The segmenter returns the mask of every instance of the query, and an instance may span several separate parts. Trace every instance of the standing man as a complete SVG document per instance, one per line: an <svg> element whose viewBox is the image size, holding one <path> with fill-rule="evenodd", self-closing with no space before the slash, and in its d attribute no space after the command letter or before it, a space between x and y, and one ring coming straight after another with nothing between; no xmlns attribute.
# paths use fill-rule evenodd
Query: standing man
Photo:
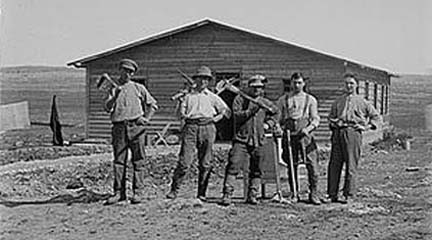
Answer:
<svg viewBox="0 0 432 240"><path fill-rule="evenodd" d="M264 97L264 81L267 79L261 75L255 75L250 78L248 82L248 86L251 91L251 97L257 100L260 104L253 103L242 96L235 97L233 104L234 128L235 133L226 168L223 189L222 205L230 205L233 192L235 179L243 164L243 161L249 161L249 187L246 202L252 204L258 204L257 197L259 187L262 173L260 167L260 162L264 160L265 131L271 131L277 122L279 112L276 106L269 100ZM270 112L262 108L264 105L273 110Z"/></svg>
<svg viewBox="0 0 432 240"><path fill-rule="evenodd" d="M312 131L318 127L320 119L317 108L317 99L304 91L305 84L305 80L302 73L293 73L289 81L283 83L291 87L285 86L285 89L291 89L291 92L286 93L278 99L278 106L281 112L280 124L284 130L283 145L283 158L285 162L289 163L289 150L287 144L291 144L292 151L295 181L295 187L293 183L292 174L289 174L292 169L288 169L288 172L290 188L298 190L297 171L298 166L301 162L305 162L308 175L309 188L310 192L309 197L309 201L316 206L321 204L317 188L318 186L318 155L317 146ZM286 129L290 131L290 136L291 142L287 143ZM297 201L297 195L292 200Z"/></svg>
<svg viewBox="0 0 432 240"><path fill-rule="evenodd" d="M134 195L131 199L131 203L136 204L141 203L143 199L144 191L145 156L144 127L150 120L157 108L156 101L147 90L145 86L131 81L131 78L138 69L138 65L133 60L127 59L120 60L119 71L119 77L117 81L118 86L112 89L105 99L105 110L111 114L112 128L112 139L114 158L114 195L107 200L106 204L113 204L126 199L126 186L127 158L128 149L130 149L132 154L133 176L133 183L132 181Z"/></svg>
<svg viewBox="0 0 432 240"><path fill-rule="evenodd" d="M377 129L380 119L379 114L374 107L361 96L357 95L357 87L358 83L354 75L350 74L345 74L344 79L346 93L335 101L332 105L329 116L330 128L332 131L331 141L332 145L330 159L328 169L328 194L331 202L348 203L349 198L354 197L356 192L356 178L358 162L361 156L362 132L371 129ZM341 171L345 162L345 178L343 192L343 198L339 199L338 194Z"/></svg>
<svg viewBox="0 0 432 240"><path fill-rule="evenodd" d="M184 125L182 129L182 143L177 166L174 173L170 191L166 197L170 199L176 199L179 188L183 181L186 173L195 157L195 150L197 150L199 163L198 188L197 196L201 201L206 201L206 191L212 168L213 154L213 146L216 136L216 130L215 123L221 120L224 116L229 117L230 111L228 107L222 99L217 95L210 91L207 87L209 83L213 78L210 68L203 66L198 69L196 74L192 76L197 88L191 90L180 103L179 112L180 118L184 121Z"/></svg>

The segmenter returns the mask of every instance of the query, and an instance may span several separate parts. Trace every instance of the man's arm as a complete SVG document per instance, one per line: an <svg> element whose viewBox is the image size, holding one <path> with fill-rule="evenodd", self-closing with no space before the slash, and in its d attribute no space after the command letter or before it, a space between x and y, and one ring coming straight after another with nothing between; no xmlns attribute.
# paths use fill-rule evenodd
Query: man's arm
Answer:
<svg viewBox="0 0 432 240"><path fill-rule="evenodd" d="M235 117L237 120L237 121L242 122L246 120L252 116L257 112L259 111L260 107L256 104L252 102L249 102L249 105L247 109L243 109L244 100L245 101L247 100L242 97L243 96L236 96L233 102L233 108L232 106L234 118Z"/></svg>
<svg viewBox="0 0 432 240"><path fill-rule="evenodd" d="M371 103L367 102L366 103L366 112L368 119L369 117L369 122L367 128L370 128L371 130L375 130L378 128L381 121L381 119L380 115L376 109L375 109Z"/></svg>
<svg viewBox="0 0 432 240"><path fill-rule="evenodd" d="M115 105L115 103L120 93L121 89L122 88L112 88L110 92L106 94L104 101L104 108L108 113L112 112Z"/></svg>
<svg viewBox="0 0 432 240"><path fill-rule="evenodd" d="M308 134L319 126L320 118L319 114L318 113L318 106L317 101L316 99L311 97L311 99L309 107L309 117L311 121L309 125L305 128L305 132L306 130Z"/></svg>
<svg viewBox="0 0 432 240"><path fill-rule="evenodd" d="M213 121L216 122L220 121L225 115L226 118L230 118L231 114L231 111L227 105L218 95L211 93L212 95L213 100L215 109L216 109L217 114L213 117Z"/></svg>

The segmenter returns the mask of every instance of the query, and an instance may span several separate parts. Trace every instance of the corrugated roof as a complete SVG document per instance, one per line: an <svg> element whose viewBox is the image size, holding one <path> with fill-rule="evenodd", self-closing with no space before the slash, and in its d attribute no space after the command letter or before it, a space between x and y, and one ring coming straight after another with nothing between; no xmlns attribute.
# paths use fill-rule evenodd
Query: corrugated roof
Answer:
<svg viewBox="0 0 432 240"><path fill-rule="evenodd" d="M374 67L367 66L354 60L328 53L308 47L297 44L290 43L276 37L256 32L236 26L235 26L212 19L206 18L195 22L191 23L152 35L143 39L136 41L99 53L92 55L67 63L68 66L82 67L82 66L91 61L113 54L138 46L170 36L179 33L195 29L205 25L212 24L216 24L240 31L266 38L280 44L293 46L324 55L347 62L353 64L358 65L359 67L372 69L386 72L388 73L389 71Z"/></svg>

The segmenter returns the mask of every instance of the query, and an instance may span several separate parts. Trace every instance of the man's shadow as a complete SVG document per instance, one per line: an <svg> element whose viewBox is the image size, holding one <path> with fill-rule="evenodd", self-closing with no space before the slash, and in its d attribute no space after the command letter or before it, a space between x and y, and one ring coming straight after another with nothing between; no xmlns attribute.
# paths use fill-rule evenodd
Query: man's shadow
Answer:
<svg viewBox="0 0 432 240"><path fill-rule="evenodd" d="M112 195L108 194L104 194L96 193L90 190L83 189L78 191L76 195L68 194L62 194L51 198L47 200L25 201L11 201L3 199L0 200L0 204L11 208L23 205L33 205L50 204L54 204L58 203L70 205L76 203L90 203L102 201L106 200Z"/></svg>

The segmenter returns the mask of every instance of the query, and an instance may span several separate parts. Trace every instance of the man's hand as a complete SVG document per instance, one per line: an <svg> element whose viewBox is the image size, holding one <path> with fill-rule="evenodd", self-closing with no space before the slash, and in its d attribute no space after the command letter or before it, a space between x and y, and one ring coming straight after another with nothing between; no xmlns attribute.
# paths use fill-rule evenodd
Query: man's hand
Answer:
<svg viewBox="0 0 432 240"><path fill-rule="evenodd" d="M260 110L260 106L258 104L251 102L249 102L249 105L248 110L253 114L254 114Z"/></svg>
<svg viewBox="0 0 432 240"><path fill-rule="evenodd" d="M223 117L223 114L220 114L213 117L213 122L216 123L220 121Z"/></svg>
<svg viewBox="0 0 432 240"><path fill-rule="evenodd" d="M122 89L120 86L119 87L115 87L114 90L114 98L117 98L120 93Z"/></svg>
<svg viewBox="0 0 432 240"><path fill-rule="evenodd" d="M263 126L264 130L266 131L270 129L270 126L266 123L264 123Z"/></svg>
<svg viewBox="0 0 432 240"><path fill-rule="evenodd" d="M360 124L356 124L352 127L356 130L359 131L366 131L367 130L366 127Z"/></svg>
<svg viewBox="0 0 432 240"><path fill-rule="evenodd" d="M138 118L136 122L138 126L139 125L145 125L149 123L149 119L143 116L142 116Z"/></svg>
<svg viewBox="0 0 432 240"><path fill-rule="evenodd" d="M310 132L307 128L303 128L302 130L301 128L301 134L305 136L309 136Z"/></svg>

